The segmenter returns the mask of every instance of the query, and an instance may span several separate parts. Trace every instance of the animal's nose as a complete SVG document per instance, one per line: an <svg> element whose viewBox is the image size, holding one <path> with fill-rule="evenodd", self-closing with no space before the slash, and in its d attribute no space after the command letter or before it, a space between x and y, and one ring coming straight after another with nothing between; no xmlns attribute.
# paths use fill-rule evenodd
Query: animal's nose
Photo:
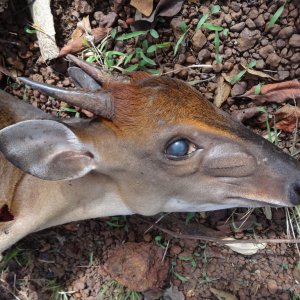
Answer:
<svg viewBox="0 0 300 300"><path fill-rule="evenodd" d="M290 200L293 205L299 205L300 203L300 181L299 181L295 183L290 186L289 195Z"/></svg>

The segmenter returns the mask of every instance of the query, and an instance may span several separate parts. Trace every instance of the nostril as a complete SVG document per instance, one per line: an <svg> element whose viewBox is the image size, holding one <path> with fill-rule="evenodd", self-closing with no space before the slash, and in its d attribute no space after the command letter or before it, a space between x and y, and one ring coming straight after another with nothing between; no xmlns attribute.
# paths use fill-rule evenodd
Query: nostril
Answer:
<svg viewBox="0 0 300 300"><path fill-rule="evenodd" d="M300 183L296 183L292 185L291 184L290 191L290 200L293 205L299 205L300 203Z"/></svg>

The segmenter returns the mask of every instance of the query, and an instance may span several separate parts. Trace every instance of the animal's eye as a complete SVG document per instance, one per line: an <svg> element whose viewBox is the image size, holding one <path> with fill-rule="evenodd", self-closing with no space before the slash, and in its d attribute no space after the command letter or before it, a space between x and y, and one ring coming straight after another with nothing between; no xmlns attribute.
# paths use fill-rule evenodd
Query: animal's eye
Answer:
<svg viewBox="0 0 300 300"><path fill-rule="evenodd" d="M197 147L192 143L186 139L178 139L169 144L166 149L165 152L169 158L174 159L179 159L184 158L196 150L197 150Z"/></svg>

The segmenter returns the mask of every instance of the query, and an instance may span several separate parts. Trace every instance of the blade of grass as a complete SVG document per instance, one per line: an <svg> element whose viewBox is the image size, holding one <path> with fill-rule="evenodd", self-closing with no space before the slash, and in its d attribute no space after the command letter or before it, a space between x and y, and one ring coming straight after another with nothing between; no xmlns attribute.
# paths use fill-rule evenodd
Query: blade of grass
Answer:
<svg viewBox="0 0 300 300"><path fill-rule="evenodd" d="M269 22L267 23L267 27L270 28L275 24L281 15L284 9L286 2L281 6L279 7L275 13L271 18Z"/></svg>
<svg viewBox="0 0 300 300"><path fill-rule="evenodd" d="M147 33L147 31L134 31L136 32L127 33L129 34L124 34L117 38L116 39L116 40L120 40L121 41L136 37L142 35L143 35Z"/></svg>

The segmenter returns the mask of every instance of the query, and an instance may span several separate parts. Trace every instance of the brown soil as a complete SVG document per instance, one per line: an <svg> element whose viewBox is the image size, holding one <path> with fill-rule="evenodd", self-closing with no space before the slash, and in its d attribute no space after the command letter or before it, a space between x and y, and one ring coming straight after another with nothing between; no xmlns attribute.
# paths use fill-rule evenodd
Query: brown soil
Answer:
<svg viewBox="0 0 300 300"><path fill-rule="evenodd" d="M294 244L268 244L266 248L251 256L244 256L216 243L190 239L177 239L154 228L149 229L149 224L160 217L143 218L138 216L97 219L63 225L32 234L25 238L3 254L4 259L1 263L0 300L15 299L85 299L217 299L211 291L211 287L228 292L240 299L300 299L300 272L299 257ZM229 38L223 41L219 51L223 58L222 70L215 63L213 39L211 32L205 31L208 52L195 49L194 29L202 13L206 11L211 3L203 1L201 5L191 0L184 4L179 14L191 28L186 40L186 46L180 47L179 53L174 58L172 48L162 49L155 58L164 72L197 63L213 64L213 70L186 69L170 75L187 81L213 79L196 84L196 88L205 94L208 99L213 101L217 85L217 80L222 71L227 73L238 63L246 64L252 59L257 59L260 70L266 70L280 81L299 78L300 74L299 46L291 46L290 39L292 34L300 34L299 4L298 0L288 2L279 20L270 31L265 31L266 23L284 1L251 0L221 1L221 14L214 18L214 23L230 28ZM22 75L52 84L69 87L73 84L65 75L67 63L63 58L48 65L39 60L40 55L34 34L25 34L24 28L30 18L24 1L11 1L0 15L0 64L14 75ZM217 230L223 235L231 235L238 239L263 238L286 238L286 217L284 209L273 210L272 220L267 220L262 210L255 210L246 222L240 220L247 210L241 209L198 213L188 222L189 214L169 214L158 224L173 231L194 235L218 235L216 231L209 231L207 227ZM58 46L62 46L67 42L79 19L89 14L92 26L98 26L95 12L101 11L106 14L114 10L120 1L69 1L53 0L52 7L56 25ZM69 117L73 114L60 110L61 103L17 84L0 72L0 84L2 88L44 110L61 117ZM118 6L118 19L115 25L119 32L130 32L126 21L134 16L135 10L126 3ZM176 22L169 22L176 17L158 23L155 27L160 35L160 42L175 41ZM241 94L260 81L268 81L253 77L245 77L232 88L231 95ZM253 103L228 99L221 108L229 112L253 106ZM279 147L287 151L292 147L294 134L280 133ZM112 43L111 49L130 53L134 47L134 41ZM147 290L150 285L152 290L144 293L135 293L119 284L116 280L136 290L143 290L133 278L143 280ZM272 58L265 54L267 45L273 49ZM266 129L253 127L259 134L266 134ZM247 47L247 34L251 36L252 47ZM129 263L134 267L122 276L120 270L126 272ZM270 104L266 107L270 113L274 110L274 105ZM83 118L89 113L78 110ZM131 242L126 249L126 242Z"/></svg>

